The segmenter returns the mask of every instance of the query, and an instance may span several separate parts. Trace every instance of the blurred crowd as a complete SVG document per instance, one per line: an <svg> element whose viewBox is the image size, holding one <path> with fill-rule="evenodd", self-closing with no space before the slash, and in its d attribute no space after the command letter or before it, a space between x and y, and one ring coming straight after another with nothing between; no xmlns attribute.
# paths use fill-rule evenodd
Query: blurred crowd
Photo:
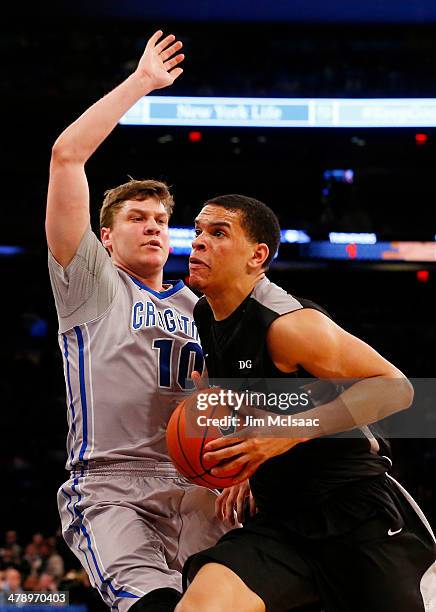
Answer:
<svg viewBox="0 0 436 612"><path fill-rule="evenodd" d="M4 546L0 549L1 577L1 588L3 593L27 591L39 591L48 592L58 590L59 581L64 577L64 561L57 551L55 537L44 538L41 533L35 533L29 542L23 546L18 543L16 530L7 530L4 539Z"/></svg>
<svg viewBox="0 0 436 612"><path fill-rule="evenodd" d="M58 550L64 545L59 540L59 536L44 537L42 533L34 533L29 540L20 538L15 530L7 530L2 539L0 550L0 604L8 601L8 597L26 592L35 592L48 594L63 591L68 591L70 604L85 604L92 605L91 610L104 609L103 604L100 605L99 597L91 587L86 572L79 567L69 567L71 564L68 558L64 559Z"/></svg>

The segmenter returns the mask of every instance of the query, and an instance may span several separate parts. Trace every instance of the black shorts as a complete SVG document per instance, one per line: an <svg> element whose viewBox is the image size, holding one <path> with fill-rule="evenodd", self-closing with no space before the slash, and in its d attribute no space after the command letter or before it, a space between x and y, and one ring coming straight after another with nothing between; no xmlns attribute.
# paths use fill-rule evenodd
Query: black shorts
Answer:
<svg viewBox="0 0 436 612"><path fill-rule="evenodd" d="M215 546L190 557L184 566L184 586L188 584L203 565L209 562L221 563L236 573L265 603L267 612L286 612L317 601L324 612L434 612L436 608L430 606L430 599L436 601L436 593L429 591L436 588L435 540L418 511L390 477L383 475L344 487L329 500L314 508L285 517L282 513L260 513L246 522L242 528L233 530L223 536Z"/></svg>

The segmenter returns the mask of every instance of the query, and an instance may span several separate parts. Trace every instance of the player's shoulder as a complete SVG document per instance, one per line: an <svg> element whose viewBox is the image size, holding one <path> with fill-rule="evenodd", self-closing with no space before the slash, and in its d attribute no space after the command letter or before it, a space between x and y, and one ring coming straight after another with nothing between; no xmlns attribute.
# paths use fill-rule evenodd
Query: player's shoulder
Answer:
<svg viewBox="0 0 436 612"><path fill-rule="evenodd" d="M297 299L302 306L303 309L309 309L317 311L321 313L331 319L332 319L332 317L328 311L322 306L315 302L305 298L298 297L294 298Z"/></svg>
<svg viewBox="0 0 436 612"><path fill-rule="evenodd" d="M281 287L271 282L267 277L263 277L255 286L250 297L253 302L273 312L278 315L282 315L303 308L302 304L296 298Z"/></svg>
<svg viewBox="0 0 436 612"><path fill-rule="evenodd" d="M176 294L179 292L189 299L194 303L198 302L198 297L190 288L190 287L185 284L183 280L176 280L174 281L169 281L172 286L170 290L171 290Z"/></svg>
<svg viewBox="0 0 436 612"><path fill-rule="evenodd" d="M199 300L198 295L191 290L185 283L182 289L182 294L188 302L192 311L193 314L195 309L195 308Z"/></svg>
<svg viewBox="0 0 436 612"><path fill-rule="evenodd" d="M184 312L191 317L195 306L198 300L198 296L183 282L185 281L178 279L180 280L166 280L165 283L170 286L162 292L151 292L154 296L153 300L157 304L159 308L172 307Z"/></svg>
<svg viewBox="0 0 436 612"><path fill-rule="evenodd" d="M280 316L299 310L306 309L311 309L319 311L328 316L327 311L320 305L308 299L295 296L276 284L272 282L265 276L255 287L251 295L252 300L256 303L266 308Z"/></svg>
<svg viewBox="0 0 436 612"><path fill-rule="evenodd" d="M180 279L172 280L165 280L164 283L167 287L162 291L155 291L144 285L139 281L135 280L135 278L131 277L134 282L152 294L159 300L166 301L179 300L181 299L189 302L194 306L198 299L197 295L186 285L184 281Z"/></svg>

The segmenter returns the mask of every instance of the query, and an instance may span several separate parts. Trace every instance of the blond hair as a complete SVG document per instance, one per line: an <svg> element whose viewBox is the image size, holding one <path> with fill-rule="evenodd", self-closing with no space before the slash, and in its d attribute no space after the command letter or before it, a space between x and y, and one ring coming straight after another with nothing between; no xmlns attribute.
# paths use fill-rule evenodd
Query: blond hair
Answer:
<svg viewBox="0 0 436 612"><path fill-rule="evenodd" d="M141 201L150 198L154 198L160 201L170 217L174 206L174 201L168 187L165 183L151 179L147 180L139 180L131 179L130 181L106 191L102 206L100 210L100 228L105 227L113 228L114 216L127 200L136 200Z"/></svg>

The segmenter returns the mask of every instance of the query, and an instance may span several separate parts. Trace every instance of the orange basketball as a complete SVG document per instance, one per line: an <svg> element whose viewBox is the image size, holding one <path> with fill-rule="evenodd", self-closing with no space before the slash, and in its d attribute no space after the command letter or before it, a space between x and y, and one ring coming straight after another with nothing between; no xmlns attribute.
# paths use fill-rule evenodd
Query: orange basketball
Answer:
<svg viewBox="0 0 436 612"><path fill-rule="evenodd" d="M206 389L195 393L177 406L168 423L166 437L168 451L172 461L179 472L194 483L211 488L225 488L233 485L235 479L241 472L245 466L237 468L223 476L215 476L211 474L211 469L217 464L206 461L203 456L204 452L204 446L211 441L229 434L229 445L232 445L232 437L240 428L237 422L237 414L233 413L231 408L224 405L210 405L204 410L197 410L196 401L201 392L205 397L220 390L214 389ZM211 424L213 419L215 424Z"/></svg>

